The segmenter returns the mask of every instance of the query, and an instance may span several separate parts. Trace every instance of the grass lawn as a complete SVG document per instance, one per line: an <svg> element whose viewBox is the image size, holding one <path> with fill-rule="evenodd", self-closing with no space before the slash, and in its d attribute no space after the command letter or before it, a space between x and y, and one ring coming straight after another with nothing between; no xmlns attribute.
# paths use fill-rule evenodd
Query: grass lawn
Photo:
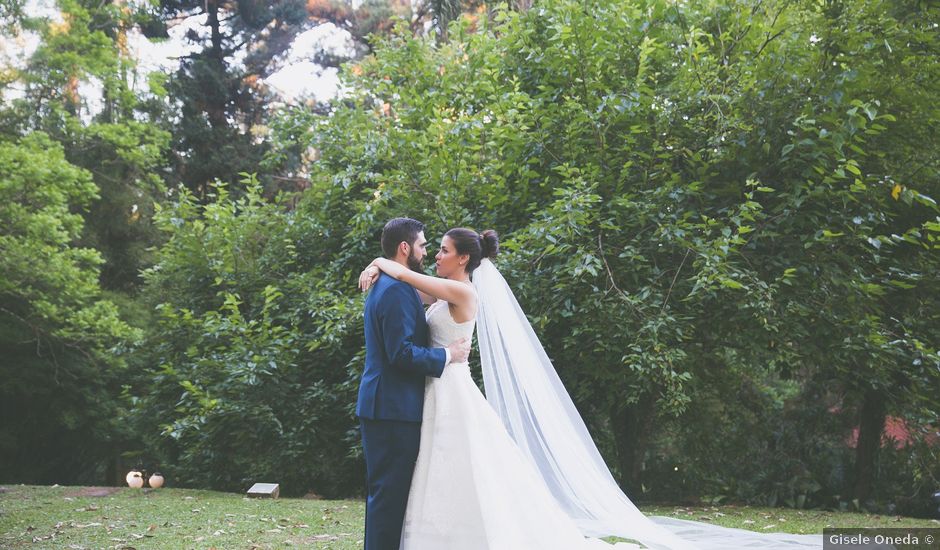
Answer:
<svg viewBox="0 0 940 550"><path fill-rule="evenodd" d="M361 548L364 506L359 500L250 499L238 494L182 489L137 490L120 488L58 487L13 485L0 488L0 548L173 548L261 549L294 546L309 548L353 549ZM674 517L766 532L819 533L826 526L940 527L939 521L847 513L724 505L720 506L686 507L651 506L642 508L646 514Z"/></svg>
<svg viewBox="0 0 940 550"><path fill-rule="evenodd" d="M51 549L84 548L177 548L259 549L292 546L310 548L361 549L364 507L361 501L339 501L288 499L250 499L239 494L183 489L140 490L121 488L105 496L82 496L93 492L93 488L30 486L13 485L0 494L0 548L47 548Z"/></svg>
<svg viewBox="0 0 940 550"><path fill-rule="evenodd" d="M741 528L759 532L781 532L803 534L821 534L823 529L829 527L843 528L862 527L900 528L917 527L940 528L940 521L933 519L922 519L893 516L819 510L800 510L785 508L771 508L729 505L692 507L642 506L641 510L648 515L672 517L682 519L706 522L722 526Z"/></svg>

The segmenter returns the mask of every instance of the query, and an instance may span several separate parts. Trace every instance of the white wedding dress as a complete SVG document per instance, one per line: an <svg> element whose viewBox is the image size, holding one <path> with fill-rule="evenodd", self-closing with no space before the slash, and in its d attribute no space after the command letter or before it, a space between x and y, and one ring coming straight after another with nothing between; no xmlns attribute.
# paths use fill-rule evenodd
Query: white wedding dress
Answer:
<svg viewBox="0 0 940 550"><path fill-rule="evenodd" d="M481 393L471 377L468 363L448 364L440 378L427 378L420 447L409 496L401 540L401 550L617 550L641 548L634 543L609 544L595 537L613 536L637 542L652 550L722 550L745 549L802 550L822 548L822 536L762 533L670 518L645 516L622 492L604 462L582 420L507 283L488 258L473 273L473 283L479 297L477 319L458 324L452 317L447 302L438 301L426 311L432 347L444 347L458 339L472 336L476 325L486 396Z"/></svg>
<svg viewBox="0 0 940 550"><path fill-rule="evenodd" d="M552 496L534 468L528 463L471 377L468 362L447 364L440 378L427 378L420 449L410 491L400 547L404 550L573 550L594 548L613 549L640 548L636 545L621 543L614 546L600 540L585 538ZM446 302L438 301L427 310L431 347L446 347L449 343L473 335L475 320L459 323L453 320Z"/></svg>

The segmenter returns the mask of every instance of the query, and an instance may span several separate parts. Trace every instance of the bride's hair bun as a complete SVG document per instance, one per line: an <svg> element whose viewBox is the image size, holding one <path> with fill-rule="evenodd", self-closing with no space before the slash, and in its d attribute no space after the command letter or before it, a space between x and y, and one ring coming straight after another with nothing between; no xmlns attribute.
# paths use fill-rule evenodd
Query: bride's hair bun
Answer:
<svg viewBox="0 0 940 550"><path fill-rule="evenodd" d="M492 230L487 230L480 234L470 228L452 228L445 235L453 241L457 253L461 255L465 254L469 256L465 269L467 273L472 273L480 264L483 258L494 258L498 252L498 237L496 232Z"/></svg>
<svg viewBox="0 0 940 550"><path fill-rule="evenodd" d="M494 258L498 255L499 249L498 235L496 231L491 229L483 231L480 235L482 252L482 258Z"/></svg>

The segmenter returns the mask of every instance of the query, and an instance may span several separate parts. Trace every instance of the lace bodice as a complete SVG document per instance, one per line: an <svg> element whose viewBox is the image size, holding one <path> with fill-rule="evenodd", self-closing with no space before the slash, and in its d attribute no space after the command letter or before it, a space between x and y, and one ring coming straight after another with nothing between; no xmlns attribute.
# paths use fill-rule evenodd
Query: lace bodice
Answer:
<svg viewBox="0 0 940 550"><path fill-rule="evenodd" d="M464 337L471 338L475 327L475 318L462 323L457 323L452 316L447 302L439 299L426 310L426 317L430 331L430 346L443 348Z"/></svg>

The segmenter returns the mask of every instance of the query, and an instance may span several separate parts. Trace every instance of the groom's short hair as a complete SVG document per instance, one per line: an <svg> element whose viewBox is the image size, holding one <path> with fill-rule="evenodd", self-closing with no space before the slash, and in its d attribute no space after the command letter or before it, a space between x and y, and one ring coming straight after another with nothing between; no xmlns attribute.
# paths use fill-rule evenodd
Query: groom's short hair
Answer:
<svg viewBox="0 0 940 550"><path fill-rule="evenodd" d="M425 230L425 226L422 222L406 217L398 217L387 222L383 229L381 239L381 245L386 258L393 259L397 253L398 245L402 242L406 242L410 245L414 244L418 237L418 233Z"/></svg>

